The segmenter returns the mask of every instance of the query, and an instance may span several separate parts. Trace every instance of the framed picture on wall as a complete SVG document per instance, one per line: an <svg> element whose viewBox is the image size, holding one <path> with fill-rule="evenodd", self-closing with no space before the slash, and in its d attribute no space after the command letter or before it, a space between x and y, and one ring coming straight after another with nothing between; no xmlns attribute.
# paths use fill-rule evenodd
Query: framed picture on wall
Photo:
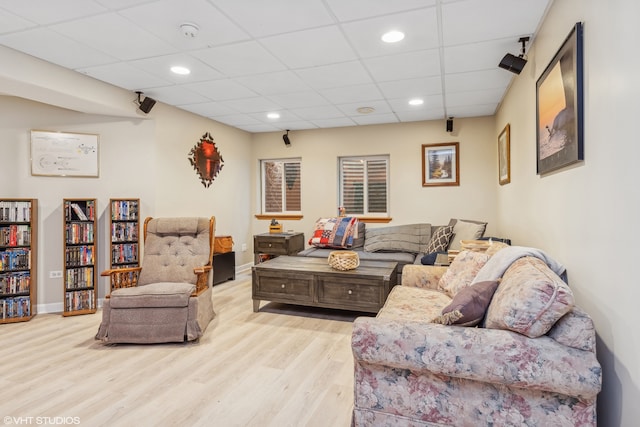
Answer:
<svg viewBox="0 0 640 427"><path fill-rule="evenodd" d="M582 23L577 23L563 43L536 83L537 136L536 140L537 154L537 173L541 175L561 168L584 159L583 136L583 33Z"/></svg>
<svg viewBox="0 0 640 427"><path fill-rule="evenodd" d="M31 130L31 174L35 176L86 177L99 177L99 136L93 134Z"/></svg>
<svg viewBox="0 0 640 427"><path fill-rule="evenodd" d="M459 142L452 143L422 144L422 171L423 179L422 186L459 186Z"/></svg>
<svg viewBox="0 0 640 427"><path fill-rule="evenodd" d="M498 137L498 161L499 183L500 185L504 185L510 182L510 126L508 123Z"/></svg>

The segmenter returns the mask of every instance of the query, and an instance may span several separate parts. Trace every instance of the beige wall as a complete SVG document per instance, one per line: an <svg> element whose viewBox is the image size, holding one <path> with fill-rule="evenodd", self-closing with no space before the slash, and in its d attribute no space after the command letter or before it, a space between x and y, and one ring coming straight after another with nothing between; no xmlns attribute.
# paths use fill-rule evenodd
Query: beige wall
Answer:
<svg viewBox="0 0 640 427"><path fill-rule="evenodd" d="M497 190L498 225L502 231L529 245L545 249L567 266L570 285L579 303L594 319L598 336L598 356L603 368L604 387L599 397L599 424L605 426L636 426L640 415L640 335L635 327L640 295L634 268L638 251L635 243L640 239L640 230L636 223L640 217L637 191L634 186L640 179L640 170L637 166L640 150L637 139L637 123L640 61L635 53L640 33L636 21L640 13L640 4L634 0L606 1L556 0L529 53L529 62L514 83L496 117L496 135L507 123L511 123L512 183ZM585 72L585 162L543 177L536 175L535 128L535 83L577 20L584 22Z"/></svg>
<svg viewBox="0 0 640 427"><path fill-rule="evenodd" d="M390 158L390 208L393 221L388 224L367 224L372 227L423 222L435 224L446 224L450 218L484 219L489 222L488 233L496 231L496 211L495 186L497 179L497 147L494 133L495 123L492 116L472 119L455 119L453 134L446 133L444 121L419 122L299 131L290 131L291 147L286 147L282 140L282 133L254 134L252 140L252 213L260 213L260 181L258 173L259 159L300 157L302 161L302 207L303 219L299 221L282 221L285 230L303 231L308 241L315 222L319 217L336 215L338 204L338 157L352 155L373 155L388 154ZM460 142L460 187L422 187L422 145L442 142ZM268 230L268 220L253 220L253 233L262 233Z"/></svg>

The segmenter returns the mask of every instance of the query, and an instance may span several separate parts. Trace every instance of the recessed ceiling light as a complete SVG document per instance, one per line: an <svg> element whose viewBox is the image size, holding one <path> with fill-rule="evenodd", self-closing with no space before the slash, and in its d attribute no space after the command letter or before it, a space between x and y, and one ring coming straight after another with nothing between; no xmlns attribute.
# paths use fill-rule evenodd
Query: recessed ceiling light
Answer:
<svg viewBox="0 0 640 427"><path fill-rule="evenodd" d="M393 43L398 42L404 39L405 35L405 34L399 31L390 31L382 35L382 40L385 42L389 43Z"/></svg>
<svg viewBox="0 0 640 427"><path fill-rule="evenodd" d="M191 70L183 66L173 66L170 68L173 73L181 75L186 75L190 74Z"/></svg>
<svg viewBox="0 0 640 427"><path fill-rule="evenodd" d="M374 112L376 110L372 107L358 107L356 111L361 114L369 114Z"/></svg>
<svg viewBox="0 0 640 427"><path fill-rule="evenodd" d="M280 118L280 114L275 112L271 112L273 113L268 113L267 116L270 119L276 119Z"/></svg>
<svg viewBox="0 0 640 427"><path fill-rule="evenodd" d="M425 100L417 98L415 99L411 99L409 102L410 105L415 106L423 105Z"/></svg>

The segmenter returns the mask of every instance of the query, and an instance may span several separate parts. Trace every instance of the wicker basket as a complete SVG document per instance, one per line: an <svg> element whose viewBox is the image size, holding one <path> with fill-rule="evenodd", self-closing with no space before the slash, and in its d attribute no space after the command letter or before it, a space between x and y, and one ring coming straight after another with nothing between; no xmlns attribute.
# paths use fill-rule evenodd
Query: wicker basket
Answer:
<svg viewBox="0 0 640 427"><path fill-rule="evenodd" d="M485 252L491 244L491 242L486 240L461 240L461 250L473 251L476 252Z"/></svg>
<svg viewBox="0 0 640 427"><path fill-rule="evenodd" d="M328 264L334 269L343 271L352 270L359 266L359 257L357 253L353 251L332 251L329 255L328 260Z"/></svg>

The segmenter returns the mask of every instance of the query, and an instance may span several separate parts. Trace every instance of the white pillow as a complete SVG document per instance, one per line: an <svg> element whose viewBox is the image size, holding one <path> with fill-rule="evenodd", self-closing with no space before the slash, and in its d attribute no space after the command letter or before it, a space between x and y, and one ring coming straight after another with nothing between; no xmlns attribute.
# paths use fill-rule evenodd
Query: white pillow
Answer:
<svg viewBox="0 0 640 427"><path fill-rule="evenodd" d="M461 240L476 240L483 237L487 223L477 223L460 220L456 220L453 231L454 234L448 249L457 250L461 250Z"/></svg>

